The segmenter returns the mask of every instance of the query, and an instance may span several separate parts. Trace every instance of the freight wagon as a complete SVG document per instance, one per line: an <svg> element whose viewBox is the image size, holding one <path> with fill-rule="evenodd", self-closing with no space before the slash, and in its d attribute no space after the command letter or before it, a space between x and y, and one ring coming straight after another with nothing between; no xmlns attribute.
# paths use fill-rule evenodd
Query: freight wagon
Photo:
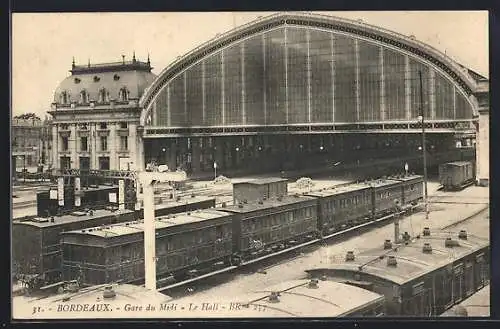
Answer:
<svg viewBox="0 0 500 329"><path fill-rule="evenodd" d="M134 212L129 210L116 210L112 211L103 209L99 209L86 212L74 212L70 214L59 216L53 216L49 218L31 218L27 220L22 220L14 221L12 225L12 251L13 267L19 278L26 283L30 289L42 286L49 283L57 281L61 276L61 264L62 258L60 240L60 232L69 231L85 228L134 220Z"/></svg>
<svg viewBox="0 0 500 329"><path fill-rule="evenodd" d="M484 239L470 235L464 230L451 234L447 232L433 232L428 228L424 228L423 232L412 240L406 238L403 243L394 246L390 240L381 241L380 248L362 251L358 255L351 251L346 254L345 262L311 269L307 271L311 278L321 278L349 284L367 289L385 296L386 304L386 311L389 316L433 316L438 315L468 297L489 283L489 261L490 257L489 242Z"/></svg>
<svg viewBox="0 0 500 329"><path fill-rule="evenodd" d="M460 190L474 183L475 178L474 163L469 161L459 161L455 162L452 162L439 165L439 179L440 183L445 190Z"/></svg>
<svg viewBox="0 0 500 329"><path fill-rule="evenodd" d="M141 281L144 277L144 223L139 221L97 227L62 233L64 280L71 280L78 279L82 284L91 285L113 282L132 282ZM191 212L165 216L156 220L156 239L157 275L163 277L172 274L180 278L189 271L194 271L202 267L222 261L228 263L232 253L232 214L212 209L205 209Z"/></svg>
<svg viewBox="0 0 500 329"><path fill-rule="evenodd" d="M245 199L238 204L214 209L186 212L157 219L157 275L171 275L179 279L213 269L217 263L238 264L288 247L320 237L331 230L354 225L358 219L371 220L395 210L395 200L403 200L404 188L403 181L383 179L341 188L325 189L319 193L310 193L306 195L285 195L269 199L262 196L260 200L249 201ZM108 283L118 280L125 282L142 279L144 275L143 252L143 223L137 222L62 233L64 267L64 272L68 274L67 280L78 278L87 284ZM418 199L418 194L407 198L413 200ZM414 184L418 184L418 177L414 177ZM216 218L208 214L217 214Z"/></svg>

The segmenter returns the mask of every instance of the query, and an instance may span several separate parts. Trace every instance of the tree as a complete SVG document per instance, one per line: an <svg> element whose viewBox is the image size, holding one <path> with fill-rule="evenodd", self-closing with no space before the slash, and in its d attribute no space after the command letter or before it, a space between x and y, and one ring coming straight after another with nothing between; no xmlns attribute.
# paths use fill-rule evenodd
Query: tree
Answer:
<svg viewBox="0 0 500 329"><path fill-rule="evenodd" d="M41 120L36 114L31 112L32 113L25 113L20 115L14 116L14 119L24 119Z"/></svg>

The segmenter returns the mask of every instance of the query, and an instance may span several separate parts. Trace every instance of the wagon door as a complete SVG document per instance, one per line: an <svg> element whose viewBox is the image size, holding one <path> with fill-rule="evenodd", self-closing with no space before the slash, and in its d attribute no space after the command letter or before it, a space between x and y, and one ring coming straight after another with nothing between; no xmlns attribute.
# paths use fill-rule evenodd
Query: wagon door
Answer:
<svg viewBox="0 0 500 329"><path fill-rule="evenodd" d="M463 297L464 285L464 268L463 264L459 264L453 267L453 299L454 303L456 303L460 301L462 301Z"/></svg>

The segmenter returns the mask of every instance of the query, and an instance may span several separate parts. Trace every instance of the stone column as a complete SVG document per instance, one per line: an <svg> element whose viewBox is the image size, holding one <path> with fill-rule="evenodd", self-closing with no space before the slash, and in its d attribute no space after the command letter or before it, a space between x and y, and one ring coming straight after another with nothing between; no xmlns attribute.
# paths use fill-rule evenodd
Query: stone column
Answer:
<svg viewBox="0 0 500 329"><path fill-rule="evenodd" d="M112 170L117 170L119 169L119 165L116 158L117 157L116 152L118 148L117 141L117 130L119 126L116 122L110 122L108 125L110 132L108 139L108 143L109 165L109 169Z"/></svg>
<svg viewBox="0 0 500 329"><path fill-rule="evenodd" d="M53 124L52 127L52 155L51 153L52 159L52 168L59 168L60 164L58 160L59 152L59 143L58 128L57 124Z"/></svg>
<svg viewBox="0 0 500 329"><path fill-rule="evenodd" d="M76 123L72 125L71 126L71 134L69 137L68 143L71 156L70 155L71 159L70 167L73 168L78 168L78 162L77 155L78 147L79 137L77 133L77 125Z"/></svg>
<svg viewBox="0 0 500 329"><path fill-rule="evenodd" d="M137 167L138 149L137 134L137 124L135 123L130 123L129 126L129 136L128 140L129 158L129 165L131 170L133 170Z"/></svg>

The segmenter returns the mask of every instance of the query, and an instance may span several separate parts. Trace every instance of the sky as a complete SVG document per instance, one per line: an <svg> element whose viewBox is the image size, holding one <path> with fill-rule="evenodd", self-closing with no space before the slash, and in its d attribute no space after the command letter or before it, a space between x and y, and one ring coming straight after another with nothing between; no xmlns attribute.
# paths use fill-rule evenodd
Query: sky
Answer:
<svg viewBox="0 0 500 329"><path fill-rule="evenodd" d="M154 74L158 74L179 56L222 33L249 22L259 17L274 14L272 12L173 13L162 13L13 13L12 21L12 114L16 115L28 112L34 112L43 117L53 101L53 94L59 83L68 76L73 56L77 64L121 61L123 55L130 61L135 50L137 60L146 61L149 52ZM406 35L414 35L417 40L424 42L443 52L456 61L485 76L489 76L488 21L488 11L448 12L439 11L427 12L332 12L318 12L318 13L358 20Z"/></svg>

